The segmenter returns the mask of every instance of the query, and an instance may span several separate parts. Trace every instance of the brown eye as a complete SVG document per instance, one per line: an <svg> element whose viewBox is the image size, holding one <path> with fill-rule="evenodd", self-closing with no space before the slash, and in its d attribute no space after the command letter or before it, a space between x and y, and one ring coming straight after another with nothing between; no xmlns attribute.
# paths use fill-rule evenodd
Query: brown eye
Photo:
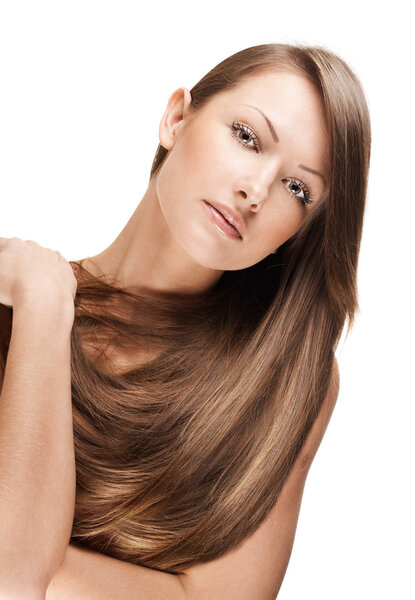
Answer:
<svg viewBox="0 0 415 600"><path fill-rule="evenodd" d="M253 149L254 151L258 152L259 146L259 142L258 138L252 129L242 123L238 122L233 122L230 129L232 134L242 146L249 149ZM252 140L253 145L249 145Z"/></svg>
<svg viewBox="0 0 415 600"><path fill-rule="evenodd" d="M283 181L287 181L290 185L289 189L290 195L298 198L300 202L304 205L312 203L311 197L311 193L305 184L301 181L294 178L287 179L283 179Z"/></svg>

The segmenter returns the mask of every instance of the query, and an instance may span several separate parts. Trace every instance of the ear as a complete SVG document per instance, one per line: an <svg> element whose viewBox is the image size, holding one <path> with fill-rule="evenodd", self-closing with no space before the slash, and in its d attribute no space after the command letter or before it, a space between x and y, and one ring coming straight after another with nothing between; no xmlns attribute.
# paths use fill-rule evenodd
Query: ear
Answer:
<svg viewBox="0 0 415 600"><path fill-rule="evenodd" d="M159 137L161 145L169 151L174 145L178 131L184 123L189 113L189 108L191 101L191 95L189 89L182 87L175 90L170 96L166 110L161 120L159 127Z"/></svg>

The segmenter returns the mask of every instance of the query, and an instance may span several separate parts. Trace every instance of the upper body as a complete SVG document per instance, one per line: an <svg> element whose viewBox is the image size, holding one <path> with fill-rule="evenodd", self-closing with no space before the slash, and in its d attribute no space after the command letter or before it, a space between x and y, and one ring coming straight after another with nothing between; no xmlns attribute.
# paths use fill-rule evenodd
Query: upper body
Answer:
<svg viewBox="0 0 415 600"><path fill-rule="evenodd" d="M367 111L359 84L346 64L326 50L270 44L242 51L215 68L192 89L178 88L171 96L159 127L159 143L147 190L124 229L105 251L81 261L84 269L96 280L96 304L90 303L91 315L76 312L73 365L74 431L80 489L75 509L74 538L93 543L112 555L100 558L71 544L60 569L48 589L48 598L64 597L70 583L79 577L79 597L89 584L100 599L107 567L134 588L144 576L154 590L180 582L174 594L184 592L190 600L212 598L272 600L280 587L291 552L305 481L338 396L339 376L334 354L346 317L352 318L357 306L356 272L368 168L370 132ZM108 284L137 295L138 305L131 324L127 310L105 316L104 286ZM95 335L101 325L114 330L122 321L126 340L150 339L155 343L117 345ZM76 304L88 307L91 289L81 284ZM147 309L167 320L146 319ZM89 560L97 575L83 571ZM137 562L129 566L114 557Z"/></svg>

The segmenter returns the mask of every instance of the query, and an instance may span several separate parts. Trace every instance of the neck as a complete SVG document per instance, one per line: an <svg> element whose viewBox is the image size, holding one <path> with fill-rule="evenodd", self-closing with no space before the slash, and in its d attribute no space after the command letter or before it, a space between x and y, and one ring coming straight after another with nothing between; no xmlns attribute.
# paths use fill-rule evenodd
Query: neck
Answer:
<svg viewBox="0 0 415 600"><path fill-rule="evenodd" d="M95 256L86 258L83 262L83 266L94 275L104 275L104 279L128 290L151 295L167 293L176 293L189 295L202 294L211 288L217 281L223 272L215 269L210 269L196 262L174 238L162 212L156 192L155 178L152 179L146 192L129 220L121 232L109 247Z"/></svg>

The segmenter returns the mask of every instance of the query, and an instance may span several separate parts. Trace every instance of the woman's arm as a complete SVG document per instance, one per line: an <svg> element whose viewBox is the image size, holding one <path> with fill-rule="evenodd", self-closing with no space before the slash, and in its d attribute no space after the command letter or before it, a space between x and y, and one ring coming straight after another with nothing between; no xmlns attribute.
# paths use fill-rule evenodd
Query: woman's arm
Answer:
<svg viewBox="0 0 415 600"><path fill-rule="evenodd" d="M46 593L46 600L188 600L181 576L167 573L122 561L74 544L69 544L64 560L51 582Z"/></svg>
<svg viewBox="0 0 415 600"><path fill-rule="evenodd" d="M70 336L73 323L73 300L58 290L47 294L43 292L22 297L13 307L12 331L0 399L0 598L44 598L48 584L64 558L72 528L75 498L75 466L72 419L70 357Z"/></svg>

